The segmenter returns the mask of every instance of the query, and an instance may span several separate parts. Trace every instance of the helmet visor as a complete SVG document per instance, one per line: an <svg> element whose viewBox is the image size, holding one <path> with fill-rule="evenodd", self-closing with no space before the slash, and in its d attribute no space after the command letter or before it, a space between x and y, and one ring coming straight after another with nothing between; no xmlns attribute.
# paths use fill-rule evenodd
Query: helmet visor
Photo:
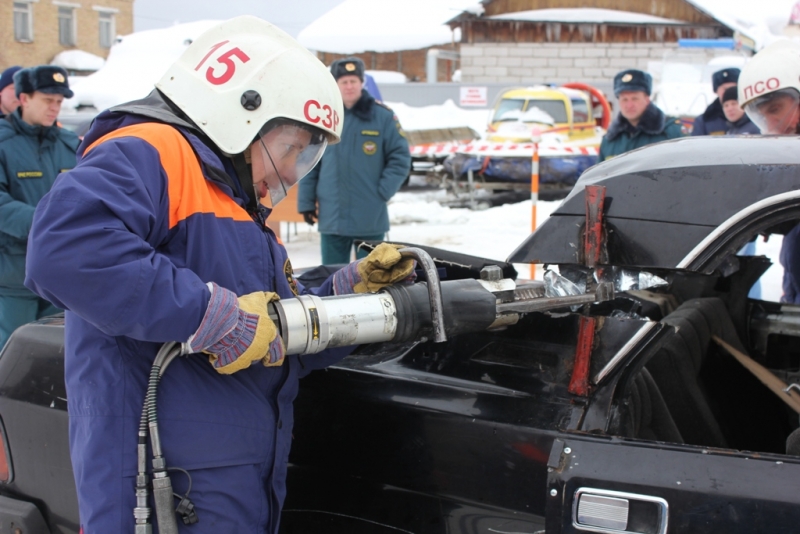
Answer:
<svg viewBox="0 0 800 534"><path fill-rule="evenodd" d="M783 135L795 134L800 120L800 93L794 89L782 89L754 99L744 106L745 111L754 124L758 126L762 134Z"/></svg>
<svg viewBox="0 0 800 534"><path fill-rule="evenodd" d="M263 198L269 193L273 207L285 198L288 190L310 171L319 161L327 145L327 137L319 130L288 119L276 119L266 124L260 131L252 150L252 170L254 187L259 197Z"/></svg>

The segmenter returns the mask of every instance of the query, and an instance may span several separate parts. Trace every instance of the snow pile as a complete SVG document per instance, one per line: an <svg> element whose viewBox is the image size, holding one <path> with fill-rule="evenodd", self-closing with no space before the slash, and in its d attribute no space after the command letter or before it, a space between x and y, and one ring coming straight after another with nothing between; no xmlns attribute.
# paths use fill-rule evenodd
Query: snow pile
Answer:
<svg viewBox="0 0 800 534"><path fill-rule="evenodd" d="M500 206L481 211L475 211L463 208L445 208L435 201L445 195L441 191L428 192L401 192L395 195L388 206L392 227L386 239L435 247L491 259L505 260L531 233L531 201ZM295 268L313 267L321 263L320 241L316 227L300 224L289 233L289 224L283 223L282 238ZM537 224L541 225L553 210L559 205L558 201L547 202L539 201L537 205ZM516 264L520 278L530 278L530 266L523 264Z"/></svg>
<svg viewBox="0 0 800 534"><path fill-rule="evenodd" d="M394 111L404 130L418 130L438 128L449 128L467 126L471 128L481 135L485 132L491 110L481 109L464 109L457 106L452 100L448 99L444 104L436 106L413 107L402 103L389 102L385 104Z"/></svg>
<svg viewBox="0 0 800 534"><path fill-rule="evenodd" d="M446 22L457 16L465 10L476 10L476 0L408 0L389 2L376 2L372 0L347 0L313 22L299 33L297 39L303 45L312 50L344 54L351 54L369 51L378 52L391 52L401 50L414 50L458 41L461 36L454 36Z"/></svg>
<svg viewBox="0 0 800 534"><path fill-rule="evenodd" d="M104 65L106 60L101 57L82 50L69 50L58 53L51 62L51 65L59 66L69 71L99 71Z"/></svg>
<svg viewBox="0 0 800 534"><path fill-rule="evenodd" d="M404 73L396 71L374 70L366 70L366 74L369 74L377 84L381 84L385 83L389 84L398 83L407 83L408 79Z"/></svg>
<svg viewBox="0 0 800 534"><path fill-rule="evenodd" d="M611 23L634 24L681 24L681 21L644 14L609 9L589 8L554 8L523 11L492 16L491 19L522 21L551 22L580 23L594 23L598 24Z"/></svg>
<svg viewBox="0 0 800 534"><path fill-rule="evenodd" d="M145 97L172 63L176 61L191 42L208 29L220 21L199 21L156 30L150 30L131 34L122 38L120 42L113 45L103 68L87 77L74 89L75 96L65 102L65 106L75 108L79 106L93 106L100 110L129 101Z"/></svg>

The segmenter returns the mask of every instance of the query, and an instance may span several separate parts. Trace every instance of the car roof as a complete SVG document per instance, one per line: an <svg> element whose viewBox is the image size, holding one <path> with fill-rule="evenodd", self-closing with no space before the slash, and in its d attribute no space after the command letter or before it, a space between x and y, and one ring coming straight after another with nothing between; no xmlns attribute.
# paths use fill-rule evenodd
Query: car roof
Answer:
<svg viewBox="0 0 800 534"><path fill-rule="evenodd" d="M581 264L582 234L586 211L584 189L588 185L604 186L606 190L605 216L609 233L609 264L654 268L684 268L687 256L720 226L733 218L742 217L745 209L759 201L768 206L778 195L800 195L800 136L704 136L678 139L659 143L626 153L588 169L580 178L571 192L543 225L512 253L507 261L517 263Z"/></svg>

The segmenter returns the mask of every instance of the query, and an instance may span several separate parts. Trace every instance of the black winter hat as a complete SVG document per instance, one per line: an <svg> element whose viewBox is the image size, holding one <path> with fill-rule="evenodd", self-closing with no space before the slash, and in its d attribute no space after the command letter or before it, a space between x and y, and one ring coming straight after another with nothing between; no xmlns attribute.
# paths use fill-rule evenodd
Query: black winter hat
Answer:
<svg viewBox="0 0 800 534"><path fill-rule="evenodd" d="M34 67L21 69L13 75L15 90L17 97L22 93L30 94L36 91L51 94L61 94L66 98L71 98L74 94L68 84L68 74L63 68L51 65L42 65Z"/></svg>
<svg viewBox="0 0 800 534"><path fill-rule="evenodd" d="M17 72L23 68L20 66L13 66L4 70L0 76L0 92L8 86L14 83L13 80L13 75Z"/></svg>
<svg viewBox="0 0 800 534"><path fill-rule="evenodd" d="M724 92L721 101L723 104L727 101L734 100L738 101L738 86L735 85L727 88Z"/></svg>
<svg viewBox="0 0 800 534"><path fill-rule="evenodd" d="M335 80L337 80L341 77L347 75L353 75L358 76L361 81L364 81L365 66L363 61L356 57L347 57L333 62L330 67L330 70Z"/></svg>
<svg viewBox="0 0 800 534"><path fill-rule="evenodd" d="M649 97L652 87L652 78L650 74L636 69L630 69L619 72L614 78L614 93L617 98L622 91L644 91Z"/></svg>
<svg viewBox="0 0 800 534"><path fill-rule="evenodd" d="M738 83L738 79L741 72L739 68L726 68L713 73L712 77L713 91L716 92L720 85L731 82Z"/></svg>

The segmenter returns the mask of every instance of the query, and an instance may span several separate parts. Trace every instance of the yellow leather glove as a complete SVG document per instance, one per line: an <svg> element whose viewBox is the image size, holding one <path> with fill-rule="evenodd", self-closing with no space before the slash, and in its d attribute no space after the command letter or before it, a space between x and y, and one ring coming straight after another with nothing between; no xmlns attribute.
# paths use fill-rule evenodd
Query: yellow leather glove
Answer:
<svg viewBox="0 0 800 534"><path fill-rule="evenodd" d="M209 355L209 361L220 374L230 374L248 367L254 362L260 360L266 366L282 365L284 359L285 349L276 327L268 315L267 303L280 299L276 293L268 292L256 292L237 298L234 293L212 283L212 292L208 307L198 330L189 340L189 344L193 351L201 351Z"/></svg>
<svg viewBox="0 0 800 534"><path fill-rule="evenodd" d="M397 245L383 242L379 244L367 257L357 262L357 270L361 280L354 285L353 289L355 293L376 292L384 287L408 278L414 272L415 262L413 258L402 258L398 250L405 247L403 245Z"/></svg>

